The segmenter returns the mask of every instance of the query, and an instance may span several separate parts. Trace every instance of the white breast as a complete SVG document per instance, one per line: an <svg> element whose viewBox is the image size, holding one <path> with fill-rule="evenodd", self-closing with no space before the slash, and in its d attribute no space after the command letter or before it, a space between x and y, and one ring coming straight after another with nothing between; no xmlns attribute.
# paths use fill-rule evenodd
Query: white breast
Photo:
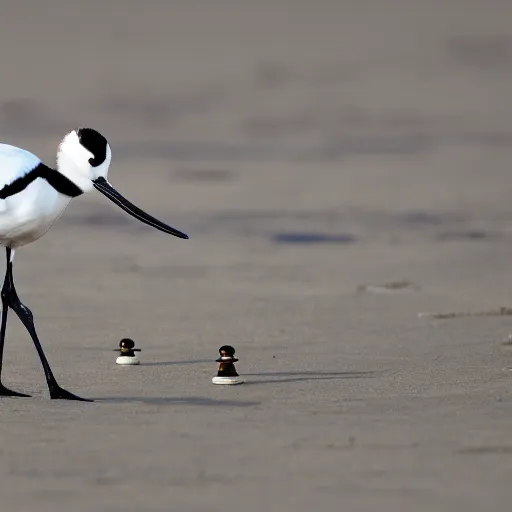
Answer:
<svg viewBox="0 0 512 512"><path fill-rule="evenodd" d="M38 178L33 181L22 191L5 199L0 199L0 244L14 248L22 246L35 240L42 236L59 216L70 201L70 197L60 194L42 178ZM29 152L19 148L4 144L0 144L0 189L25 175L42 162L36 156Z"/></svg>

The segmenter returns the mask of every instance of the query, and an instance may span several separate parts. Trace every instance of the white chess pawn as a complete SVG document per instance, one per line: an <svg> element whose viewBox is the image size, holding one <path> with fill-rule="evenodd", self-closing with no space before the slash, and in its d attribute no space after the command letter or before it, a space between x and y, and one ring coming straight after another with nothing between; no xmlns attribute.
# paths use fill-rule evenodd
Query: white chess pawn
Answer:
<svg viewBox="0 0 512 512"><path fill-rule="evenodd" d="M120 341L118 349L114 349L114 351L120 351L120 356L116 360L116 364L121 365L139 365L140 363L139 359L135 354L135 352L140 352L141 349L134 349L135 343L130 339L125 338Z"/></svg>
<svg viewBox="0 0 512 512"><path fill-rule="evenodd" d="M242 384L244 381L239 375L236 370L234 364L238 359L234 357L235 350L232 346L227 345L220 347L219 351L220 357L215 361L220 363L218 372L216 376L212 378L212 384L231 385Z"/></svg>

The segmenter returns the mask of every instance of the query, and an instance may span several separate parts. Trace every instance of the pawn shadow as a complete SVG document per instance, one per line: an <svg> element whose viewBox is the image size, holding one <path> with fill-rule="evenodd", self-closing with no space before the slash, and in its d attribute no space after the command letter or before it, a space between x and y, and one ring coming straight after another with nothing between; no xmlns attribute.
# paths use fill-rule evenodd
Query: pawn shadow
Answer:
<svg viewBox="0 0 512 512"><path fill-rule="evenodd" d="M210 363L213 361L210 359L198 359L196 360L173 361L144 362L141 362L139 366L165 366L184 365L195 364Z"/></svg>
<svg viewBox="0 0 512 512"><path fill-rule="evenodd" d="M344 379L367 378L371 378L375 376L374 372L370 371L326 372L318 372L308 371L298 372L275 372L253 373L243 373L243 376L281 377L285 378L275 378L245 381L243 385L251 385L275 383L283 383L298 382L316 380L335 380Z"/></svg>
<svg viewBox="0 0 512 512"><path fill-rule="evenodd" d="M346 371L342 372L330 371L287 371L283 372L268 372L250 373L244 372L244 375L257 376L325 376L356 377L369 376L374 375L374 371Z"/></svg>

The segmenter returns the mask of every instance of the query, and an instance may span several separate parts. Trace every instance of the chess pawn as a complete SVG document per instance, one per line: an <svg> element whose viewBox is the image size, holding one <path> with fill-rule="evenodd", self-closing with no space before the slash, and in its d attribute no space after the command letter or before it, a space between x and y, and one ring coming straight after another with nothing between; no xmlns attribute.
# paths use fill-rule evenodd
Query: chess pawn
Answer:
<svg viewBox="0 0 512 512"><path fill-rule="evenodd" d="M238 374L235 368L234 363L238 361L238 359L234 357L235 350L232 346L226 345L220 348L219 351L220 357L216 361L219 365L217 376L213 377L212 381L214 384L233 385L240 384L244 382L243 380Z"/></svg>
<svg viewBox="0 0 512 512"><path fill-rule="evenodd" d="M119 348L113 350L120 352L120 356L116 360L116 364L121 365L139 365L140 361L134 352L140 352L142 349L136 349L133 340L127 338L123 338L119 343Z"/></svg>

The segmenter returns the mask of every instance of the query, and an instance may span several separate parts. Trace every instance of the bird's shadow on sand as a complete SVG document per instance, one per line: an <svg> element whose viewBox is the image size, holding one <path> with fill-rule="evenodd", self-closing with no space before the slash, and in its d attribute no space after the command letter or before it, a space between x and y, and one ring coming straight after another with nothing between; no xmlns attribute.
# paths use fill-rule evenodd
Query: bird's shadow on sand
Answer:
<svg viewBox="0 0 512 512"><path fill-rule="evenodd" d="M307 381L310 380L330 380L343 379L366 378L374 377L375 373L371 371L321 372L303 371L305 372L278 372L256 373L244 373L241 377L271 377L270 379L252 380L245 380L242 386L275 383L273 384ZM260 405L261 402L255 401L231 400L220 400L203 397L191 396L193 397L97 397L92 399L97 402L118 404L129 403L140 403L152 405L186 405L248 407ZM163 364L178 364L180 363L168 362Z"/></svg>
<svg viewBox="0 0 512 512"><path fill-rule="evenodd" d="M262 402L253 401L219 400L203 397L192 396L190 397L99 397L93 398L94 401L100 403L111 403L115 404L132 403L140 403L152 405L192 405L226 407L226 406L239 407L247 407L259 405Z"/></svg>

